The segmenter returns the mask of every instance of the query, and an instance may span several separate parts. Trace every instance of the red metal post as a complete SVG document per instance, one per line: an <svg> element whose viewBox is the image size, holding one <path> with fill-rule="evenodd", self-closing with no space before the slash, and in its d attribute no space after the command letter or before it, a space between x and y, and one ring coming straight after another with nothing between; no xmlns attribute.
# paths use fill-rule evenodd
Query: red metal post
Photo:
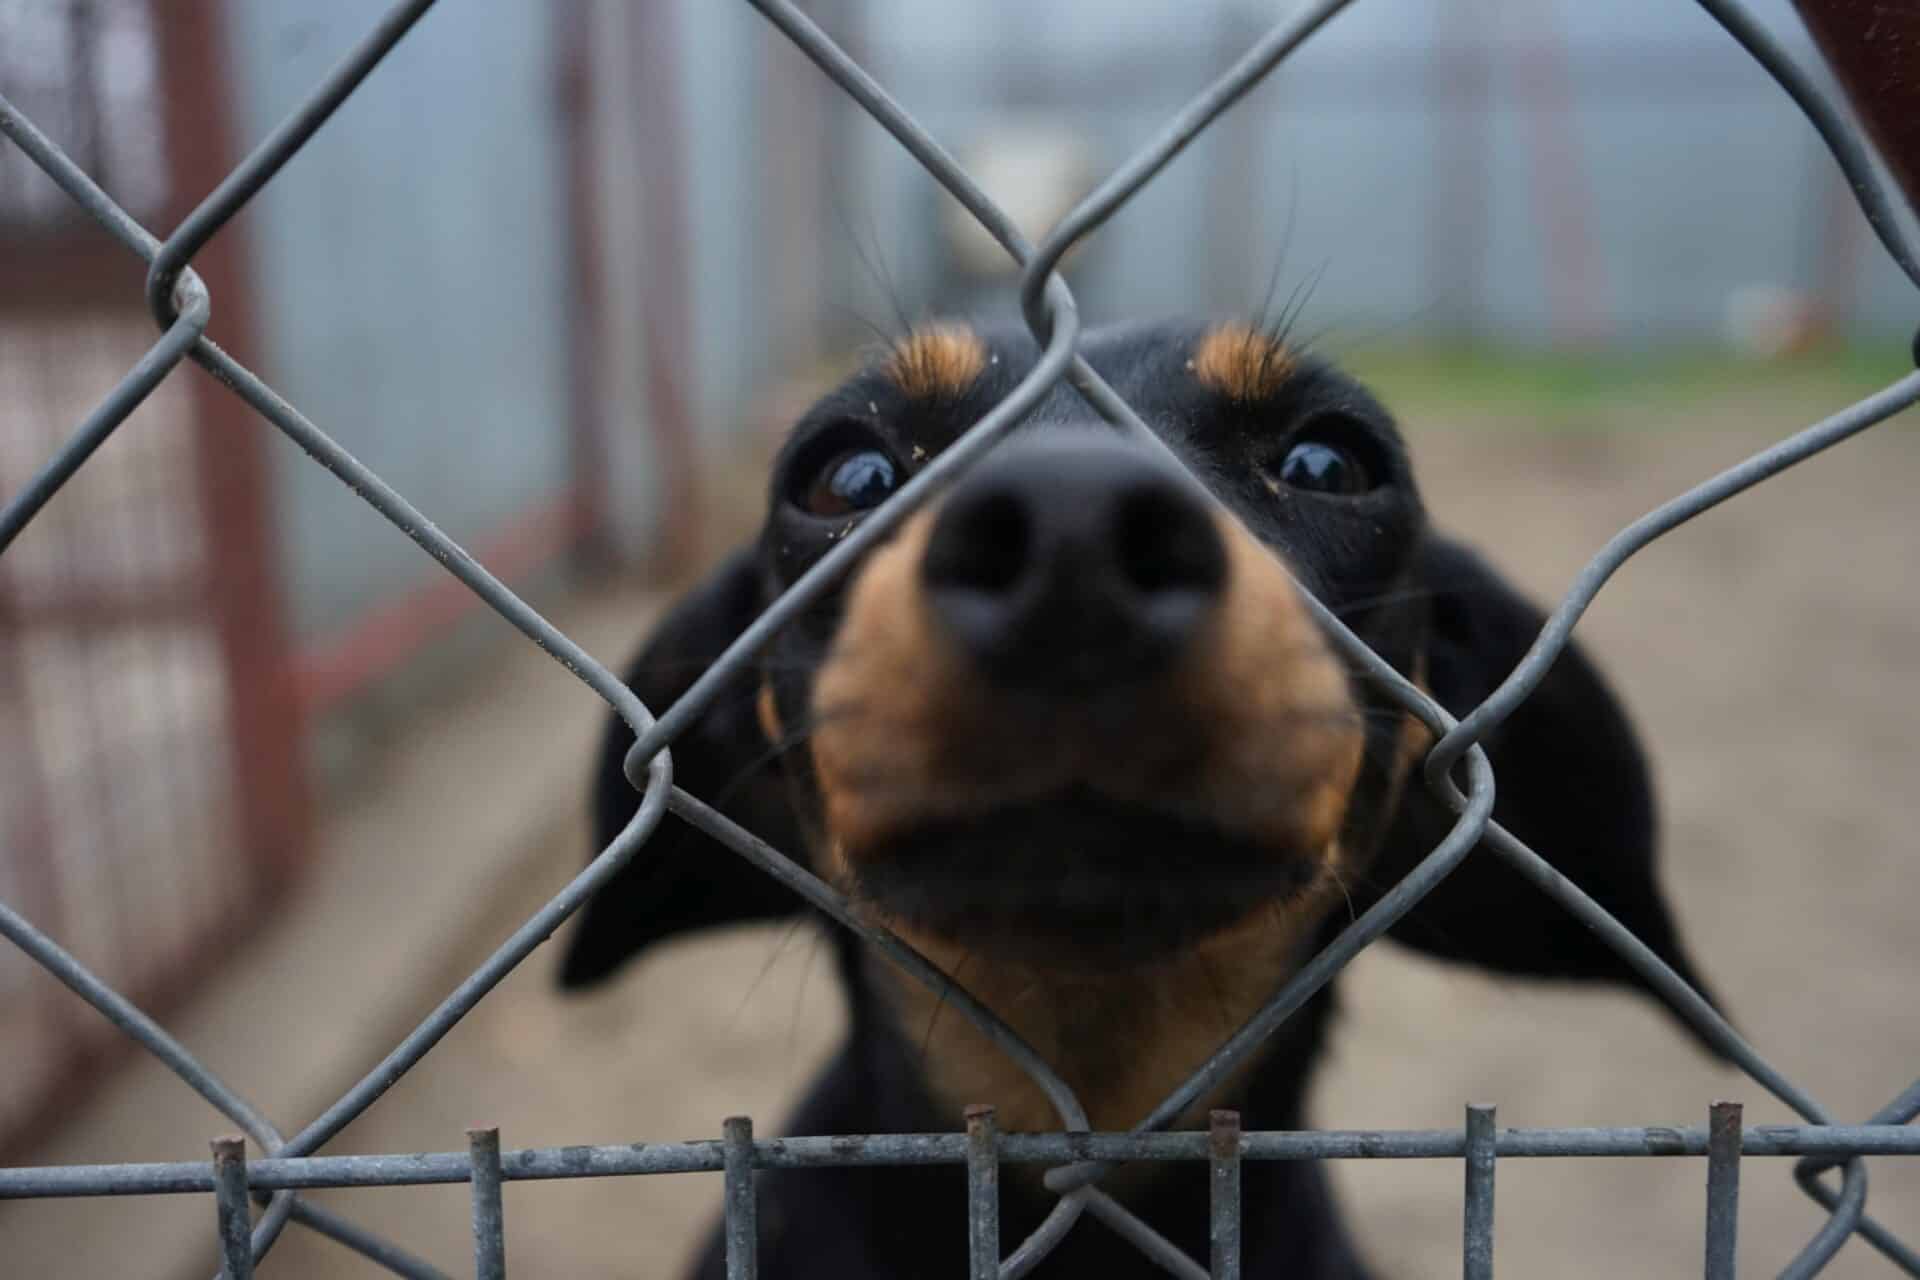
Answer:
<svg viewBox="0 0 1920 1280"><path fill-rule="evenodd" d="M555 8L559 62L556 73L566 161L569 243L574 302L569 311L571 502L582 554L599 561L610 553L606 507L610 491L607 475L609 423L605 390L610 328L605 276L603 207L595 144L598 101L592 63L593 19L592 0L569 0Z"/></svg>
<svg viewBox="0 0 1920 1280"><path fill-rule="evenodd" d="M643 2L632 9L630 52L641 124L635 131L640 156L645 307L643 324L647 374L646 408L660 466L660 547L656 568L669 575L685 568L697 556L700 525L695 448L687 388L692 342L688 280L689 244L686 225L682 119L673 5Z"/></svg>
<svg viewBox="0 0 1920 1280"><path fill-rule="evenodd" d="M275 555L266 450L271 427L211 378L195 369L186 373L195 407L196 468L203 482L201 509L207 532L209 599L227 671L237 810L243 840L265 890L281 882L302 860L310 827L301 732ZM171 174L170 228L223 179L238 155L227 94L231 83L226 35L217 0L173 0L155 8L154 27L159 45L164 134ZM213 300L212 335L243 364L254 362L253 311L246 270L243 214L197 254L192 267L207 283Z"/></svg>

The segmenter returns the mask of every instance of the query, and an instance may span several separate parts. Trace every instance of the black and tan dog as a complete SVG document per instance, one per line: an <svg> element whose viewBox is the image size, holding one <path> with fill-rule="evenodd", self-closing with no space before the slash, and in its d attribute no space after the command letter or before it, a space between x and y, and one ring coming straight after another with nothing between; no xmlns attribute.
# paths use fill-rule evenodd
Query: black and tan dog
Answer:
<svg viewBox="0 0 1920 1280"><path fill-rule="evenodd" d="M676 781L811 867L941 965L1019 1031L1074 1087L1096 1129L1125 1129L1141 1119L1323 942L1431 849L1453 820L1411 773L1428 738L1338 659L1273 556L1377 651L1457 714L1478 703L1521 657L1543 619L1470 552L1430 531L1402 443L1387 412L1352 379L1253 327L1140 327L1088 336L1081 351L1211 492L1106 425L1065 385L983 463L864 560L837 595L787 630L674 748ZM916 332L817 404L795 427L775 469L764 530L669 615L629 675L635 691L663 711L770 600L1016 384L1038 357L1032 341L947 325ZM1573 650L1487 744L1498 779L1497 815L1690 977L1653 875L1654 821L1648 774L1628 721L1587 659ZM966 1103L995 1103L1004 1131L1058 1127L1039 1091L964 1020L835 929L853 1016L849 1038L789 1125L804 1134L953 1130ZM947 1168L808 1170L761 1175L761 1274L777 1277L960 1277L965 1269L962 1171ZM687 929L795 913L800 902L736 856L669 818L668 828L588 905L564 963L566 986L595 984L647 944ZM1473 855L1394 931L1401 943L1506 973L1637 983L1615 954L1488 855ZM1244 1170L1247 1274L1325 1279L1365 1275L1315 1164L1259 1161ZM1192 1116L1237 1106L1248 1128L1295 1129L1332 1005L1319 995ZM1121 1169L1107 1186L1195 1259L1207 1258L1207 1178L1198 1167ZM1078 1226L1038 1274L1114 1278L1159 1273L1134 1247L1091 1222ZM632 736L616 723L605 744L595 805L603 843L629 820L637 800L621 769ZM1034 1169L1005 1175L1003 1240L1018 1242L1051 1205ZM724 1273L716 1246L698 1274Z"/></svg>

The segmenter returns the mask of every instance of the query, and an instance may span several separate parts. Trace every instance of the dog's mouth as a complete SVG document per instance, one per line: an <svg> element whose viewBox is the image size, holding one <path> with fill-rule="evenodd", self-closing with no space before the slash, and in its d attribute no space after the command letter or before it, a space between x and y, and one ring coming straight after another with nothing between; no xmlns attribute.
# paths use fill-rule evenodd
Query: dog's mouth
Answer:
<svg viewBox="0 0 1920 1280"><path fill-rule="evenodd" d="M1059 968L1102 968L1152 961L1237 923L1259 909L1298 897L1319 879L1325 860L1305 851L1282 849L1195 816L1110 796L1080 784L1038 798L1019 800L964 819L944 818L905 828L863 854L852 869L858 896L893 920L962 945L982 947L999 957Z"/></svg>

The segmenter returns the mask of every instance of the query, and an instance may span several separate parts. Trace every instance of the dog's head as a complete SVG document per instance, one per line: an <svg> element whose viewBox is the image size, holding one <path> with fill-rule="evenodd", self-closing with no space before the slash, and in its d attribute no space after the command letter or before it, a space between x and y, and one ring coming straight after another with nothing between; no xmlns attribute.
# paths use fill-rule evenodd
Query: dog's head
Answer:
<svg viewBox="0 0 1920 1280"><path fill-rule="evenodd" d="M1335 900L1364 907L1433 846L1453 819L1409 774L1427 737L1338 656L1301 600L1309 591L1397 668L1457 713L1476 705L1520 659L1542 619L1473 555L1430 532L1403 441L1385 409L1349 376L1255 328L1148 326L1088 336L1081 353L1158 434L1163 452L1103 423L1073 389L1059 386L1011 437L862 560L840 589L785 631L674 750L679 781L835 881L866 911L933 951L1082 974L1151 965L1251 932L1311 940ZM658 713L773 598L1012 389L1038 359L1031 339L950 325L911 334L816 404L795 427L775 466L763 532L670 616L633 672L634 687ZM1653 816L1647 774L1626 718L1577 650L1487 744L1500 784L1498 817L1688 973L1652 874ZM566 959L565 982L591 983L649 942L684 928L791 911L798 903L729 853L683 829L665 834L591 902ZM1636 981L1618 958L1489 857L1474 856L1396 930L1401 941L1512 973ZM603 842L631 816L636 799L619 766L632 735L616 724L607 741L597 805Z"/></svg>
<svg viewBox="0 0 1920 1280"><path fill-rule="evenodd" d="M769 652L764 719L771 737L801 736L799 800L819 869L895 927L999 957L1071 967L1140 962L1194 943L1274 905L1314 899L1350 859L1372 851L1385 805L1355 802L1364 777L1398 769L1399 723L1371 709L1306 613L1281 558L1336 610L1387 599L1405 577L1423 522L1402 449L1386 413L1354 383L1328 368L1294 360L1264 334L1231 327L1208 333L1149 330L1089 343L1086 355L1214 493L1210 495L1168 460L1099 421L1070 390L1059 390L1008 442L865 560L834 607L786 633ZM778 466L766 542L780 579L787 581L1012 387L1036 358L1032 343L950 328L925 330L821 404L800 424ZM1410 660L1418 609L1373 608L1367 629Z"/></svg>

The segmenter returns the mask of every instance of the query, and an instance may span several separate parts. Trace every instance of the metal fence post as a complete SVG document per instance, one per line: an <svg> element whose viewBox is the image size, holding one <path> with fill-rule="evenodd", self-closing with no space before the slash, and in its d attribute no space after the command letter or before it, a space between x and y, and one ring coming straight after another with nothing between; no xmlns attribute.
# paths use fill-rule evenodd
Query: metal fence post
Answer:
<svg viewBox="0 0 1920 1280"><path fill-rule="evenodd" d="M1463 1269L1465 1280L1493 1280L1493 1233L1496 1160L1495 1108L1491 1105L1469 1104L1466 1109L1465 1134L1465 1183Z"/></svg>
<svg viewBox="0 0 1920 1280"><path fill-rule="evenodd" d="M727 1280L753 1280L757 1274L757 1207L753 1171L754 1147L752 1120L748 1116L728 1117L723 1123L724 1171L724 1222L726 1253Z"/></svg>
<svg viewBox="0 0 1920 1280"><path fill-rule="evenodd" d="M1710 1106L1705 1256L1705 1280L1734 1280L1737 1237L1737 1217L1742 1131L1743 1107L1741 1103L1721 1101Z"/></svg>
<svg viewBox="0 0 1920 1280"><path fill-rule="evenodd" d="M471 1169L471 1214L477 1280L504 1280L506 1272L504 1246L504 1212L498 1128L471 1128L467 1131Z"/></svg>
<svg viewBox="0 0 1920 1280"><path fill-rule="evenodd" d="M1241 1273L1242 1213L1241 1184L1241 1115L1236 1110L1215 1110L1210 1113L1209 1149L1210 1157L1210 1268L1212 1280L1239 1280Z"/></svg>
<svg viewBox="0 0 1920 1280"><path fill-rule="evenodd" d="M971 1280L997 1280L1000 1269L999 1210L999 1140L995 1107L977 1103L964 1109L967 1141L969 1255Z"/></svg>
<svg viewBox="0 0 1920 1280"><path fill-rule="evenodd" d="M235 1135L211 1140L217 1212L217 1225L224 1280L251 1280L253 1272L247 1166L244 1139Z"/></svg>

